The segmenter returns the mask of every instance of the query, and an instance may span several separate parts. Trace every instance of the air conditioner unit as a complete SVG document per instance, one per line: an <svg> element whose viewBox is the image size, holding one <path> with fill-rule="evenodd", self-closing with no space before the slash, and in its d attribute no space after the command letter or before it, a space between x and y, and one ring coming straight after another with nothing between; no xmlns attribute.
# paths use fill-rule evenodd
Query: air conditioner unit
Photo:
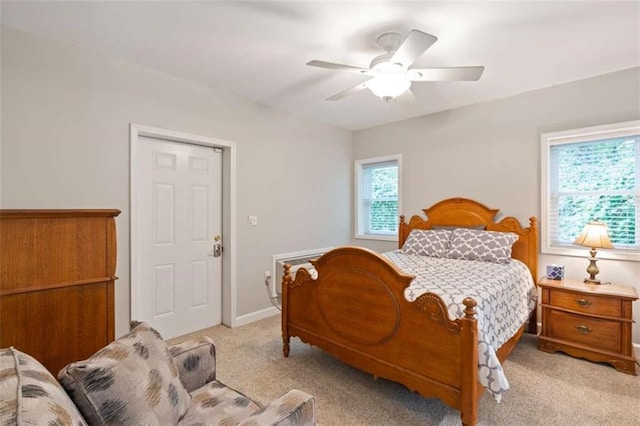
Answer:
<svg viewBox="0 0 640 426"><path fill-rule="evenodd" d="M318 258L323 254L334 248L332 247L297 252L273 255L273 262L270 287L272 297L275 298L281 294L282 281L284 274L284 265L288 263L291 265L291 273L294 277L299 268L305 268L311 271L313 267L310 261Z"/></svg>

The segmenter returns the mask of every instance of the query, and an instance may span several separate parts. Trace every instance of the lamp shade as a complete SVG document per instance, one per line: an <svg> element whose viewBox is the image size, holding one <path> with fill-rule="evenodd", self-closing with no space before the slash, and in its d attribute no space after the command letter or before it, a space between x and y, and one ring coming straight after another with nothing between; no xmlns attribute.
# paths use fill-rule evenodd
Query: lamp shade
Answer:
<svg viewBox="0 0 640 426"><path fill-rule="evenodd" d="M592 221L586 224L581 234L576 239L573 244L575 244L593 248L614 248L609 238L607 225L605 223L597 221Z"/></svg>

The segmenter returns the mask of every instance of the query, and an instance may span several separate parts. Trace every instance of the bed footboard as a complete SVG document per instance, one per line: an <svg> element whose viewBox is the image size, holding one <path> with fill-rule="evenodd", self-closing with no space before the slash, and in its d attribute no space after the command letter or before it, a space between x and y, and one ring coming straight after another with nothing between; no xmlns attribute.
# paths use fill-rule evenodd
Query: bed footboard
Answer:
<svg viewBox="0 0 640 426"><path fill-rule="evenodd" d="M398 382L426 397L436 397L461 412L462 423L466 425L476 424L478 399L481 392L477 377L477 321L475 315L476 302L471 297L464 300L464 317L451 321L446 307L438 295L426 293L410 304L404 297L404 290L414 277L401 272L387 259L368 249L353 247L342 247L329 252L313 263L319 275L315 281L304 268L298 270L295 278L290 275L290 268L286 265L283 281L282 335L284 357L290 356L289 340L295 336L307 343L317 346L346 363L374 375Z"/></svg>

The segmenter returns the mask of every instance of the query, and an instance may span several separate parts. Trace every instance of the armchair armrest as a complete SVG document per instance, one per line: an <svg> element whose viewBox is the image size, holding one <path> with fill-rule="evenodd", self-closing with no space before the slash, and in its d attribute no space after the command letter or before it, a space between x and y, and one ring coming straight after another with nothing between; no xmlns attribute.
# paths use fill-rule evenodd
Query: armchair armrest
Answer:
<svg viewBox="0 0 640 426"><path fill-rule="evenodd" d="M180 379L186 390L190 393L210 382L216 380L216 359L214 342L210 338L205 336L197 340L191 340L175 345L169 347L169 351L177 366Z"/></svg>
<svg viewBox="0 0 640 426"><path fill-rule="evenodd" d="M314 398L305 392L294 389L273 401L251 416L240 422L238 426L260 426L264 425L283 426L311 426L315 425L315 405Z"/></svg>

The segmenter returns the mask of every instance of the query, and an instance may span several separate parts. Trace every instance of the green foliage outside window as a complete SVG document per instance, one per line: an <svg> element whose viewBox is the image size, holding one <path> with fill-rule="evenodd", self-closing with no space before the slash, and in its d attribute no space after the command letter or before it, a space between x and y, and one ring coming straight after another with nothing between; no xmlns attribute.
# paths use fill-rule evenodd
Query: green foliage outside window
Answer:
<svg viewBox="0 0 640 426"><path fill-rule="evenodd" d="M374 201L371 206L370 213L370 231L378 233L393 233L397 231L398 227L397 201Z"/></svg>
<svg viewBox="0 0 640 426"><path fill-rule="evenodd" d="M616 245L636 245L640 243L636 239L636 207L635 192L637 191L636 172L639 160L636 152L638 141L637 137L604 140L594 142L559 145L551 147L552 156L556 165L557 175L556 185L558 221L557 240L561 243L572 243L589 220L598 220L608 224L611 241Z"/></svg>
<svg viewBox="0 0 640 426"><path fill-rule="evenodd" d="M396 164L371 170L371 195L369 210L369 232L378 233L392 233L397 232L398 226L398 168Z"/></svg>

